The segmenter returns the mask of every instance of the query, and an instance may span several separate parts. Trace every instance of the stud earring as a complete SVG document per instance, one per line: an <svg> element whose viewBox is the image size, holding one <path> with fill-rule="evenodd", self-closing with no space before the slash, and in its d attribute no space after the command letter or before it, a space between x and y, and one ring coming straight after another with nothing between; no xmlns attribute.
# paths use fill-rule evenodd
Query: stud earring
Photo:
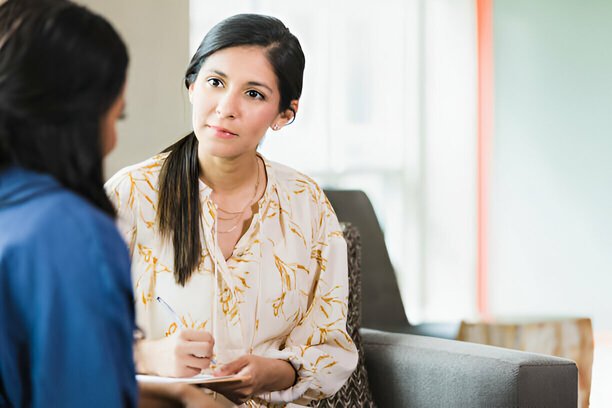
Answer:
<svg viewBox="0 0 612 408"><path fill-rule="evenodd" d="M273 130L276 131L278 131L280 128L278 124L274 124L273 126Z"/></svg>

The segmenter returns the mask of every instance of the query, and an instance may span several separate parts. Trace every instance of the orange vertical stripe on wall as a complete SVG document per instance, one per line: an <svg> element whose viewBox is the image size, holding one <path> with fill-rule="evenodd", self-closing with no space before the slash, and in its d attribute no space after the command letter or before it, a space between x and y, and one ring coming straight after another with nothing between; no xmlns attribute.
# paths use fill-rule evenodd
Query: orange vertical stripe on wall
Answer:
<svg viewBox="0 0 612 408"><path fill-rule="evenodd" d="M480 317L485 319L490 317L488 290L488 218L489 178L491 147L491 142L493 135L494 99L493 31L492 23L493 13L493 0L476 0L477 26L478 94L478 124L477 147L478 152L477 175L477 262L477 306Z"/></svg>

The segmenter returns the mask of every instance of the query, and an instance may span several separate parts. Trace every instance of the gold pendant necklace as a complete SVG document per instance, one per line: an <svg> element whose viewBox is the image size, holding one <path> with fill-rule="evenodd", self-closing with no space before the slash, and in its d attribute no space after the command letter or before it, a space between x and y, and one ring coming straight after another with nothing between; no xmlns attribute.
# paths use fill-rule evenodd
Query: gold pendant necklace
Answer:
<svg viewBox="0 0 612 408"><path fill-rule="evenodd" d="M217 205L216 206L218 212L222 212L231 216L229 217L222 217L217 213L217 220L232 220L238 218L237 222L230 228L222 231L217 229L217 233L224 234L232 232L240 225L242 220L242 216L246 210L248 208L252 205L256 198L258 190L260 177L259 172L259 159L256 155L256 165L257 169L256 174L256 182L254 188L253 195L251 198L241 210L236 212L226 210ZM214 198L211 193L211 198L214 203Z"/></svg>

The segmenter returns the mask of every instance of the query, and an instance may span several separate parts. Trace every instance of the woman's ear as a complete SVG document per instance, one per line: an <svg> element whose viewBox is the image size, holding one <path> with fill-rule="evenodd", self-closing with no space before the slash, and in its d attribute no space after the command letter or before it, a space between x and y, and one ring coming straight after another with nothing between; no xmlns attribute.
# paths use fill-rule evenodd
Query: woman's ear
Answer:
<svg viewBox="0 0 612 408"><path fill-rule="evenodd" d="M287 123L292 123L295 119L299 106L299 100L295 99L296 100L292 100L290 104L290 108L288 109L284 112L287 117Z"/></svg>
<svg viewBox="0 0 612 408"><path fill-rule="evenodd" d="M191 104L193 104L192 96L195 83L196 82L192 82L189 86L188 89L188 93L189 99Z"/></svg>
<svg viewBox="0 0 612 408"><path fill-rule="evenodd" d="M296 114L298 110L299 104L299 100L296 99L291 101L289 108L282 112L280 112L274 122L272 123L271 128L276 131L280 129L288 124L292 123L295 119Z"/></svg>

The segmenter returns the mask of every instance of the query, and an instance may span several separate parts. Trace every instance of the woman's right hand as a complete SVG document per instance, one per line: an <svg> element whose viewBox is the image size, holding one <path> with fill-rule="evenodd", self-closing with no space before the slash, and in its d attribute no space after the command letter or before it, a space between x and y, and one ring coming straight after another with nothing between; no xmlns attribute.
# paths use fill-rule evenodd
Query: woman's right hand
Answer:
<svg viewBox="0 0 612 408"><path fill-rule="evenodd" d="M190 377L198 374L209 367L213 353L214 340L211 334L205 331L189 329L181 329L172 335L158 340L141 340L137 343L135 348L136 368L138 373L175 377Z"/></svg>

